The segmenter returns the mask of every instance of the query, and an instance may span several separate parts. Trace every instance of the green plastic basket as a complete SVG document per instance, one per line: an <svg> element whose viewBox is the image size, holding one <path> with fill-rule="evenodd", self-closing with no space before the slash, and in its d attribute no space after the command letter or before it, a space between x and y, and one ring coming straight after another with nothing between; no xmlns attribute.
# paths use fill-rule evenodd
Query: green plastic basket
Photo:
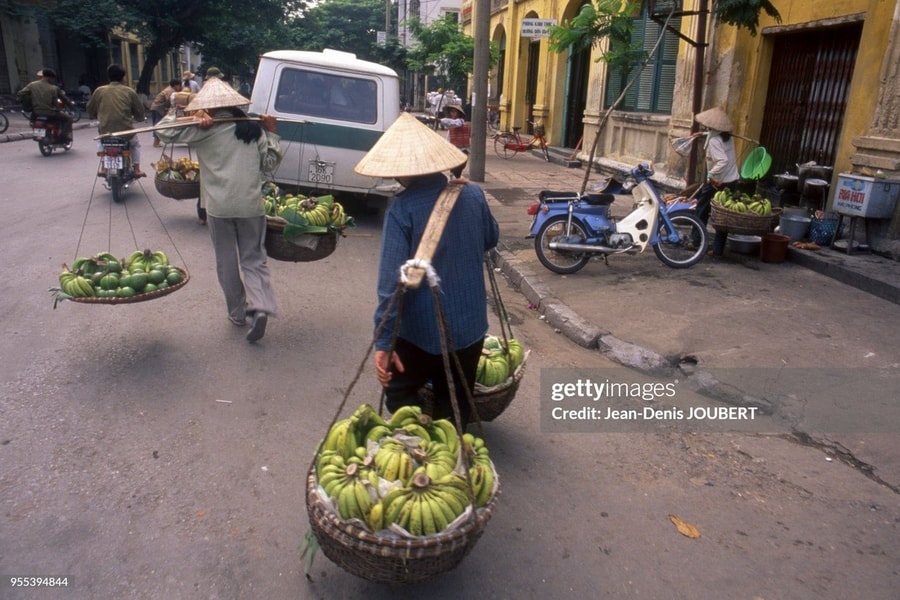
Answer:
<svg viewBox="0 0 900 600"><path fill-rule="evenodd" d="M772 158L763 146L759 146L749 153L741 168L740 174L743 179L754 180L758 180L764 177L771 166Z"/></svg>

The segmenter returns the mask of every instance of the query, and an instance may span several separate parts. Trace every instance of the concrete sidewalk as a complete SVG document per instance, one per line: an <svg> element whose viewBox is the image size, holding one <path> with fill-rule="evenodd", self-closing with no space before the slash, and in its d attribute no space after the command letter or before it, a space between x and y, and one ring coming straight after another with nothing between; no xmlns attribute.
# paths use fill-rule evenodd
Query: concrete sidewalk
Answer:
<svg viewBox="0 0 900 600"><path fill-rule="evenodd" d="M800 366L871 367L896 367L900 358L900 341L895 334L900 312L900 262L871 254L847 253L826 248L816 251L790 248L784 263L763 263L758 256L735 255L727 247L722 257L710 255L690 269L672 269L661 263L650 249L639 255L610 256L608 264L597 258L576 274L558 276L538 262L531 239L527 237L532 218L526 212L541 190L579 191L585 176L585 169L562 167L525 153L504 161L488 149L483 186L501 228L501 241L495 254L498 265L523 295L529 306L578 345L602 351L621 364L649 372L689 364L707 368ZM622 197L613 205L612 213L620 217L631 210L630 197Z"/></svg>

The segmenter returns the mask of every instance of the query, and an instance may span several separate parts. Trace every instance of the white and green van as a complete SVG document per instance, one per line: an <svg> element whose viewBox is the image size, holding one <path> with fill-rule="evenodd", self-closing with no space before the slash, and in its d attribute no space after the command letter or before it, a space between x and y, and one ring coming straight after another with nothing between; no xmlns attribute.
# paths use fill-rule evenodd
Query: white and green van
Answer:
<svg viewBox="0 0 900 600"><path fill-rule="evenodd" d="M251 95L250 113L276 115L284 158L275 176L276 184L312 193L330 193L343 192L388 198L397 188L396 183L355 174L354 167L399 115L400 108L398 75L394 70L379 64L358 59L354 54L327 49L321 52L282 50L269 52L261 56Z"/></svg>

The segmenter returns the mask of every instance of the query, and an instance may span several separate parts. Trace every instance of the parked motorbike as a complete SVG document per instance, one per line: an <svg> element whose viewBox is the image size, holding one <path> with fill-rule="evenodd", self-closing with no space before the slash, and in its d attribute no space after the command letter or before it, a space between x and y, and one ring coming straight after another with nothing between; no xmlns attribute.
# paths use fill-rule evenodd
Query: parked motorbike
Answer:
<svg viewBox="0 0 900 600"><path fill-rule="evenodd" d="M581 269L595 256L601 256L606 263L609 255L642 253L649 244L662 262L671 268L688 268L698 263L705 256L709 242L705 226L695 214L691 203L685 199L677 199L670 204L666 203L651 181L653 171L651 165L639 165L631 170L629 178L623 183L611 178L603 187L582 195L575 192L541 191L538 201L528 209L533 218L529 237L534 237L536 254L542 264L551 271L562 274L571 274ZM629 193L634 197L634 207L631 213L618 220L610 216L610 205L616 200L616 194Z"/></svg>
<svg viewBox="0 0 900 600"><path fill-rule="evenodd" d="M70 150L73 144L73 140L68 138L63 137L61 123L59 120L51 116L34 115L29 118L32 129L32 139L38 143L40 151L43 156L50 156L54 150L62 150L66 151Z"/></svg>
<svg viewBox="0 0 900 600"><path fill-rule="evenodd" d="M100 157L100 169L97 176L104 178L105 187L112 191L114 202L118 203L123 201L125 191L136 178L135 176L129 140L124 138L111 136L101 138L101 150L97 152Z"/></svg>

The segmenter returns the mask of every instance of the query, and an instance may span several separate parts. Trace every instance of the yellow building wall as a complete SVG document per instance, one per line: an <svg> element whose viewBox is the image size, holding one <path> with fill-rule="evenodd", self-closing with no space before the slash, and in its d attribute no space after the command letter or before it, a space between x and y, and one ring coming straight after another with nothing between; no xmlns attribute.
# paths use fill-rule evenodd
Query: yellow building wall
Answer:
<svg viewBox="0 0 900 600"><path fill-rule="evenodd" d="M763 119L772 48L771 32L792 28L812 27L841 22L850 18L864 18L860 44L849 91L848 100L836 156L835 173L851 170L850 157L855 150L851 142L853 138L866 132L873 115L880 85L879 76L885 51L888 44L895 5L894 0L839 0L828 2L810 2L803 0L783 0L776 5L783 19L778 23L763 13L760 19L760 33L754 38L745 30L721 26L717 28L715 43L717 63L732 63L728 78L727 111L738 117L735 121L739 133L755 139L759 137Z"/></svg>
<svg viewBox="0 0 900 600"><path fill-rule="evenodd" d="M570 15L581 6L581 0L533 0L515 1L493 2L489 32L490 40L497 41L502 34L506 36L506 61L503 71L502 96L498 102L501 119L501 128L521 127L523 132L528 129L529 114L526 100L529 48L535 43L539 48L537 84L532 115L536 124L544 125L548 139L552 145L559 144L565 111L565 95L567 54L551 52L547 38L534 39L522 36L522 20L527 18L544 19L556 19L556 23L563 23L566 14ZM472 21L464 21L463 29L467 34L472 35Z"/></svg>
<svg viewBox="0 0 900 600"><path fill-rule="evenodd" d="M821 26L849 19L864 19L860 47L850 87L848 103L838 147L834 173L851 170L850 157L855 151L852 139L867 132L877 102L883 56L888 45L896 0L779 0L775 3L781 15L780 24L762 11L757 35L717 22L712 14L707 20L709 46L705 50L702 107L723 106L735 122L737 135L759 140L764 114L773 43L772 34L796 28ZM686 178L687 163L670 148L668 141L689 131L692 125L696 50L689 42L681 41L672 114L615 114L603 128L596 159L620 166L639 161L654 161L662 178L671 180L673 186ZM503 72L502 96L499 100L502 128L527 127L528 114L525 99L530 39L521 37L522 18L556 19L559 24L572 16L582 4L581 0L491 1L490 37L495 40L503 33L506 37L506 60ZM550 144L559 146L565 117L567 53L553 53L546 38L539 39L540 55L534 117L545 126ZM601 120L606 71L604 63L595 61L601 51L595 46L590 69L584 138L580 158L586 159ZM682 33L695 40L698 18L687 15L682 18ZM738 139L737 150L742 157L755 146ZM684 0L684 10L697 9L700 0ZM471 35L471 20L464 23L464 29Z"/></svg>

